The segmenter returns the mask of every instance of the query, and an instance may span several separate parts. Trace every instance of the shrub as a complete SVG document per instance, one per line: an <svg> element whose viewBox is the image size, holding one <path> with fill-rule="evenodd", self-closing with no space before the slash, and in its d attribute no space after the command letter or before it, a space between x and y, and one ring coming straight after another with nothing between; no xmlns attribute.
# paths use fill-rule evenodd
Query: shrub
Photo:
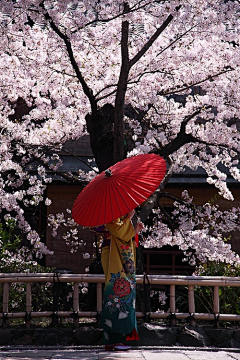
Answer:
<svg viewBox="0 0 240 360"><path fill-rule="evenodd" d="M219 292L220 312L228 314L240 314L240 287L233 287L228 286L224 287L219 287ZM223 263L217 263L211 262L206 264L201 264L195 274L199 276L212 276L235 277L240 277L240 267L238 267ZM212 286L195 286L195 311L198 313L213 313L213 306L214 290ZM176 290L176 299L177 305L176 305L180 312L188 312L188 293L187 288L180 288Z"/></svg>

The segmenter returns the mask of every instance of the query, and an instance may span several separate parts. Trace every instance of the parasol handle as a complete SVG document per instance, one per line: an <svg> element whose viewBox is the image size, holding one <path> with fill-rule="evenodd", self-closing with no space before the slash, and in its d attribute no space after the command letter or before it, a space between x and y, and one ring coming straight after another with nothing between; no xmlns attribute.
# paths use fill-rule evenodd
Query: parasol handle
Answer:
<svg viewBox="0 0 240 360"><path fill-rule="evenodd" d="M139 238L138 234L135 234L135 246L138 247L139 247Z"/></svg>
<svg viewBox="0 0 240 360"><path fill-rule="evenodd" d="M131 220L134 228L135 228L136 225L139 221L140 220L137 216L136 212L135 212Z"/></svg>
<svg viewBox="0 0 240 360"><path fill-rule="evenodd" d="M132 218L132 220L131 218L132 222L134 229L135 229L138 223L139 223L143 224L142 223L141 219L137 216L136 211ZM135 235L135 244L137 248L139 245L139 235L137 232Z"/></svg>

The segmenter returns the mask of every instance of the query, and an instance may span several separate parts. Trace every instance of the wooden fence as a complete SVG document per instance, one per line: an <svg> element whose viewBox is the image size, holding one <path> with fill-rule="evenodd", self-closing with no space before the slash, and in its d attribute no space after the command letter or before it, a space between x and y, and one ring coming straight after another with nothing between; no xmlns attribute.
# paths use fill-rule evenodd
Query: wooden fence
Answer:
<svg viewBox="0 0 240 360"><path fill-rule="evenodd" d="M0 313L0 318L4 321L16 318L25 319L26 326L30 327L32 318L53 317L53 311L42 311L36 312L32 311L32 284L36 282L39 283L73 283L73 303L72 305L73 311L58 311L56 315L60 318L67 318L71 316L74 318L74 323L75 327L79 327L79 318L92 318L97 317L102 310L102 295L104 279L104 275L86 274L60 274L56 277L54 273L0 273L0 286L3 286L2 313ZM163 319L172 318L172 325L176 319L187 319L191 318L193 322L196 320L211 320L226 321L240 321L240 315L236 314L222 314L219 305L219 287L240 287L240 278L236 277L221 277L199 276L185 276L163 275L148 275L148 280L151 286L162 285L169 286L170 290L170 311L165 313L157 312L150 312L148 315L150 319ZM213 287L213 313L195 313L195 303L194 290L195 286L202 286ZM79 308L79 285L82 283L95 283L97 291L97 300L96 311L81 311ZM23 296L26 296L26 312L9 312L9 293L11 284L18 283L25 284L26 292ZM178 285L188 288L188 312L182 313L176 311L176 295L175 290ZM136 281L140 284L147 283L145 275L136 275ZM146 316L146 313L138 312L135 314L139 318Z"/></svg>

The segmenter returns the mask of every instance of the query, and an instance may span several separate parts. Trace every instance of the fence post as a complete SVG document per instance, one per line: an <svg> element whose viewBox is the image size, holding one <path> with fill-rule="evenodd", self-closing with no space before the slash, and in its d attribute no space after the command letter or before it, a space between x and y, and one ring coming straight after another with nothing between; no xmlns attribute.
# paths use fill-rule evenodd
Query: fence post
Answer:
<svg viewBox="0 0 240 360"><path fill-rule="evenodd" d="M152 284L162 284L170 286L170 309L169 313L151 313L150 318L168 319L171 327L176 325L176 319L185 319L192 320L199 319L212 321L215 315L215 326L219 327L219 320L224 321L240 321L240 314L220 314L220 300L219 289L227 286L240 288L240 281L238 277L209 277L177 276L177 278L169 276L158 276L148 275ZM13 273L9 274L0 274L0 285L3 286L2 307L0 317L2 320L1 327L7 326L10 318L18 318L25 319L26 327L30 327L31 323L31 318L52 317L57 314L46 311L34 312L32 309L32 283L40 281L42 283L51 281L56 282L56 278L51 274L34 274ZM102 310L102 283L104 279L104 275L92 275L88 277L83 274L68 275L66 278L63 273L63 282L70 282L74 284L73 290L73 314L69 311L63 311L59 312L59 317L65 317L69 316L73 318L75 327L79 327L79 317L96 317L96 311L79 311L79 283L83 281L91 283L97 284L97 316ZM195 313L195 301L194 294L195 286L204 286L211 287L213 296L213 307L212 314L206 313ZM23 283L26 290L25 299L26 297L26 312L20 311L9 310L10 288L12 283ZM188 286L189 313L185 312L176 313L176 286L184 286ZM142 282L142 276L137 277L137 283ZM143 317L145 313L138 313L137 317Z"/></svg>
<svg viewBox="0 0 240 360"><path fill-rule="evenodd" d="M219 325L219 314L220 310L219 301L219 286L214 286L214 294L213 303L214 301L213 306L213 310L215 317L215 325L218 329Z"/></svg>
<svg viewBox="0 0 240 360"><path fill-rule="evenodd" d="M7 318L8 312L9 295L10 283L4 283L3 294L3 323L3 327L7 326L7 322L8 316Z"/></svg>
<svg viewBox="0 0 240 360"><path fill-rule="evenodd" d="M26 315L25 320L26 328L30 328L31 326L31 319L32 301L32 297L31 284L32 283L28 282L26 284Z"/></svg>
<svg viewBox="0 0 240 360"><path fill-rule="evenodd" d="M188 295L189 311L190 316L189 319L190 325L194 327L195 325L196 327L196 322L194 318L195 311L195 307L194 290L194 285L189 285L188 288Z"/></svg>
<svg viewBox="0 0 240 360"><path fill-rule="evenodd" d="M79 320L78 316L79 308L79 282L74 282L73 300L73 306L74 314L77 316L74 319L74 324L75 328L78 328L79 326Z"/></svg>
<svg viewBox="0 0 240 360"><path fill-rule="evenodd" d="M98 314L102 312L102 283L98 282L97 285L97 310Z"/></svg>
<svg viewBox="0 0 240 360"><path fill-rule="evenodd" d="M174 326L176 325L175 306L175 286L176 285L172 284L170 286L170 313L171 311L170 320L170 326Z"/></svg>

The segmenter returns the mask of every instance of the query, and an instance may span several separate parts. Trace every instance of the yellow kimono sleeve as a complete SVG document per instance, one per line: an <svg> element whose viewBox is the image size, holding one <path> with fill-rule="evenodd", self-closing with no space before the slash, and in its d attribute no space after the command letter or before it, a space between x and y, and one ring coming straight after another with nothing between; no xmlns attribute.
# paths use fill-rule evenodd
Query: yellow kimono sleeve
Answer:
<svg viewBox="0 0 240 360"><path fill-rule="evenodd" d="M126 242L127 242L135 236L135 231L132 225L130 218L127 218L123 220L122 221L119 217L118 219L110 223L106 224L106 228L109 230L112 235Z"/></svg>

